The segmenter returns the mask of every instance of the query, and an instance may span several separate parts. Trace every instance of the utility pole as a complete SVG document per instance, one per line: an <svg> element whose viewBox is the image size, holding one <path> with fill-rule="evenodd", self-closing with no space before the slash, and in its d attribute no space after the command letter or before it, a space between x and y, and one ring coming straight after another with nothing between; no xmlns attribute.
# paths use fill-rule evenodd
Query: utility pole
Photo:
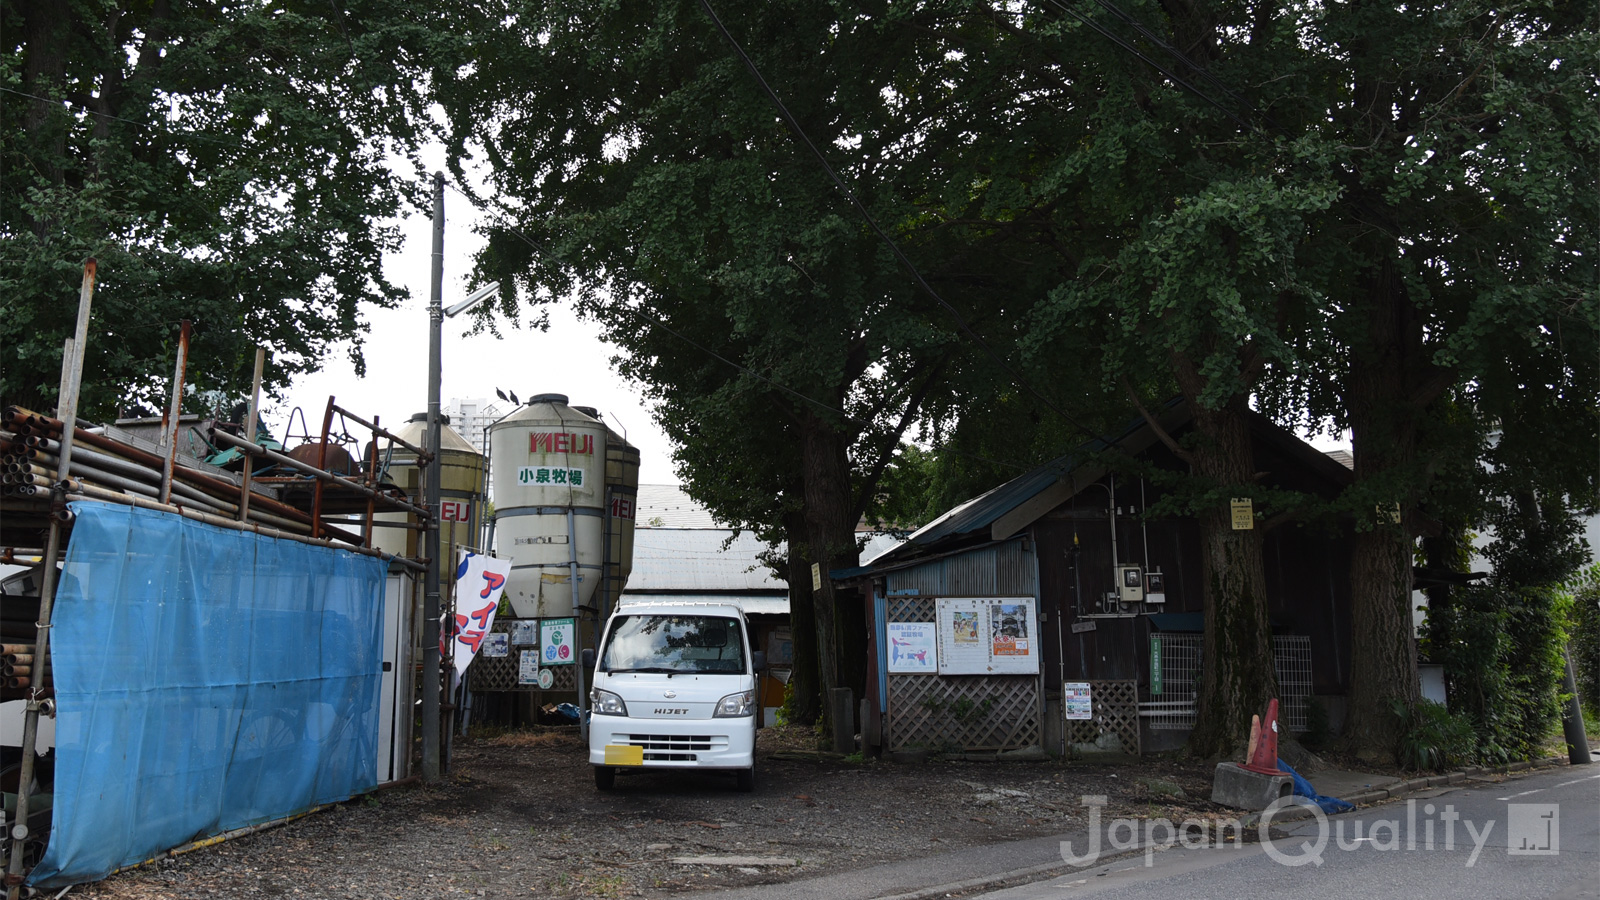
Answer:
<svg viewBox="0 0 1600 900"><path fill-rule="evenodd" d="M422 661L422 773L425 782L434 782L440 777L440 571L438 526L440 507L440 452L441 429L440 417L444 219L444 174L438 171L434 177L432 264L429 308L430 339L427 421L427 449L430 454L425 481L425 505L430 516L426 536L428 562L425 586Z"/></svg>

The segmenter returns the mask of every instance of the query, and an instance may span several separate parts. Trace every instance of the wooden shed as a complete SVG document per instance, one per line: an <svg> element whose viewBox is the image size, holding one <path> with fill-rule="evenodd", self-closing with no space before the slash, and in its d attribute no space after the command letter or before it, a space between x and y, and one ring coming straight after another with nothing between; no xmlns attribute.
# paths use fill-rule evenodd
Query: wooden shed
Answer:
<svg viewBox="0 0 1600 900"><path fill-rule="evenodd" d="M1159 478L1114 474L1102 461L1108 448L1138 457L1152 472L1187 470L1142 420L1114 440L1093 442L952 509L867 566L830 573L839 584L861 592L870 610L867 710L862 732L884 750L924 747L941 750L1065 752L1099 750L1138 753L1180 747L1193 727L1202 648L1203 590L1198 523L1192 518L1145 515L1163 496ZM1350 525L1290 523L1264 535L1269 610L1285 728L1303 732L1323 710L1336 725L1350 681ZM1349 469L1265 418L1252 416L1254 458L1267 486L1333 499L1352 480ZM1161 416L1165 431L1180 438L1191 422L1185 406L1173 403Z"/></svg>

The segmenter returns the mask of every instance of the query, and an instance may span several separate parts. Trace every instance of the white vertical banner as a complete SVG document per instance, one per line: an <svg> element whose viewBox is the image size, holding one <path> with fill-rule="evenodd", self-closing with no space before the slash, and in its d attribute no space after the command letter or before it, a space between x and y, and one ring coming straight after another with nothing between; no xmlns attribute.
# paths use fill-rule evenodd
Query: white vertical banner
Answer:
<svg viewBox="0 0 1600 900"><path fill-rule="evenodd" d="M452 686L458 682L490 631L512 564L511 560L490 557L461 548L456 569L453 619L441 633L442 640L449 642L441 648L441 653L451 655L454 663Z"/></svg>

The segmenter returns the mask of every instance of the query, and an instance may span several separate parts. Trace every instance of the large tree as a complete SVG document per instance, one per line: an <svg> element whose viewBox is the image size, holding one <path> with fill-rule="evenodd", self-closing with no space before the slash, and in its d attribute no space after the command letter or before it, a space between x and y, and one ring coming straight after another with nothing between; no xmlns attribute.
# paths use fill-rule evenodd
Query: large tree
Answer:
<svg viewBox="0 0 1600 900"><path fill-rule="evenodd" d="M1418 512L1428 506L1437 473L1479 449L1462 417L1479 419L1480 434L1500 419L1514 427L1495 454L1516 467L1521 478L1593 496L1596 426L1596 226L1600 219L1596 185L1600 127L1593 54L1597 22L1586 4L1450 2L1405 5L1358 2L1332 6L1315 14L1280 11L1307 49L1285 60L1281 75L1312 88L1325 120L1297 132L1310 166L1339 187L1336 201L1310 223L1305 277L1321 296L1321 313L1300 336L1315 366L1283 374L1302 391L1297 409L1326 415L1352 433L1356 480L1344 505L1358 527L1352 567L1354 679L1345 732L1347 747L1364 755L1388 753L1400 723L1391 710L1418 698L1411 606L1414 535L1440 526Z"/></svg>
<svg viewBox="0 0 1600 900"><path fill-rule="evenodd" d="M332 348L349 346L360 371L361 306L393 306L405 294L382 277L379 258L399 245L392 219L400 210L418 143L427 136L424 91L432 65L452 72L461 48L444 25L447 8L371 0L332 3L256 0L239 3L107 0L2 0L0 22L6 50L0 63L0 230L6 249L0 262L0 343L6 347L0 394L13 401L54 404L63 340L72 330L80 266L97 256L100 276L82 391L85 414L105 417L133 404L161 407L180 320L194 321L188 383L241 395L248 389L255 346L272 349L266 380L269 390L317 367Z"/></svg>

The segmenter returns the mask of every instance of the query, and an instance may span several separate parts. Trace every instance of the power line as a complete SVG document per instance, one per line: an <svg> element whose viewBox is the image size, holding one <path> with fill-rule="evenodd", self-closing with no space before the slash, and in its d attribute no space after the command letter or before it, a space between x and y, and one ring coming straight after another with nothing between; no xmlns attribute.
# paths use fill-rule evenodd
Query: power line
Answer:
<svg viewBox="0 0 1600 900"><path fill-rule="evenodd" d="M1206 101L1240 126L1248 130L1255 130L1252 125L1205 92L1152 59L1126 40L1093 20L1067 5L1063 0L1045 0L1051 5L1076 19L1165 76L1179 87Z"/></svg>
<svg viewBox="0 0 1600 900"><path fill-rule="evenodd" d="M943 298L925 279L915 265L844 182L762 74L760 70L717 15L708 0L700 0L700 4L717 29L731 46L776 107L793 132L811 152L837 189L851 204L912 277L916 284L950 314L965 333L1022 388L1073 426L1092 438L1100 437L1032 386L979 335L975 332L956 308Z"/></svg>
<svg viewBox="0 0 1600 900"><path fill-rule="evenodd" d="M215 137L191 130L185 131L146 122L141 122L96 110L86 105L59 99L54 99L1 86L0 91L22 97L81 111L92 116L128 124L170 136L229 147L235 149L243 149L241 141Z"/></svg>

